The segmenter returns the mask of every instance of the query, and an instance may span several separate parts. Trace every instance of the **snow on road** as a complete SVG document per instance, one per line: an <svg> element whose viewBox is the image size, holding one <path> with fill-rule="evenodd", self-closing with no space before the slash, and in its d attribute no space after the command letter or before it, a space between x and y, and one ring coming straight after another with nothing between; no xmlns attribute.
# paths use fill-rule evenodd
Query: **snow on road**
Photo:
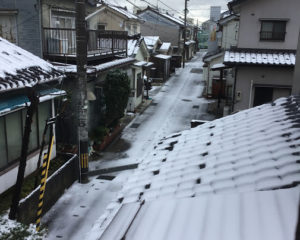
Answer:
<svg viewBox="0 0 300 240"><path fill-rule="evenodd" d="M142 161L144 156L151 153L155 145L160 139L169 134L190 128L190 120L197 119L212 120L212 116L206 114L207 101L201 97L204 88L201 71L203 63L201 61L201 53L198 53L191 62L188 62L185 69L181 69L162 86L159 92L154 91L153 102L144 112L136 117L124 130L120 140L115 144L129 146L128 150L123 150L122 154L115 152L117 147L111 147L101 159L101 161L90 162L90 169L95 169L114 166L122 164L135 163ZM73 184L52 208L42 219L42 223L47 224L49 232L47 239L63 239L82 240L91 229L93 225L103 213L109 203L116 198L118 191L121 190L123 182L129 177L133 170L129 170L119 174L115 180L111 181L100 180L95 177L90 179L89 184ZM194 69L197 73L190 73Z"/></svg>
<svg viewBox="0 0 300 240"><path fill-rule="evenodd" d="M116 148L108 149L100 161L91 163L90 168L95 169L111 167L122 164L137 163L141 161L143 157L151 152L158 141L165 136L180 131L185 130L190 128L190 123L192 119L212 120L212 116L206 114L207 104L207 100L201 97L204 88L204 84L202 80L202 54L198 53L191 62L187 62L185 69L179 69L176 74L169 79L161 88L159 92L154 96L152 104L141 114L137 116L134 120L123 132L120 144L130 143L130 148L121 154L116 153ZM196 70L197 73L191 73L192 70ZM117 161L110 161L112 159Z"/></svg>

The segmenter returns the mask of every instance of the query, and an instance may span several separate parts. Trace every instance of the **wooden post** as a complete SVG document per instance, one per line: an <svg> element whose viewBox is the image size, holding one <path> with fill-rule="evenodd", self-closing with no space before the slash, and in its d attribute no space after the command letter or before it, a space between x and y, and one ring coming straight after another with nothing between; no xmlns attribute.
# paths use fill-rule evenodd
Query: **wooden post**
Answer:
<svg viewBox="0 0 300 240"><path fill-rule="evenodd" d="M10 209L9 218L15 221L18 210L18 207L20 199L22 186L23 183L26 166L27 155L30 135L31 131L31 127L33 116L36 111L39 102L39 98L36 94L34 88L29 88L27 89L28 93L28 97L31 104L28 108L26 116L25 127L22 143L21 155L20 160L18 172L16 184L14 190L14 194L12 200L12 204Z"/></svg>

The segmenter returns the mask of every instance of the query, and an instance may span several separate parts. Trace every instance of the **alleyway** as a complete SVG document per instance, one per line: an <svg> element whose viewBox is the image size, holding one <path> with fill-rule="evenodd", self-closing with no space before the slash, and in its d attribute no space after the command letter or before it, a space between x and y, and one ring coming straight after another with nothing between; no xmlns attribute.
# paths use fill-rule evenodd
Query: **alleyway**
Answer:
<svg viewBox="0 0 300 240"><path fill-rule="evenodd" d="M138 115L124 130L121 138L106 150L98 161L90 162L90 170L94 170L137 163L139 163L146 155L150 153L161 138L170 134L190 128L190 121L193 119L212 120L213 116L206 114L207 100L201 97L204 87L202 80L202 54L198 53L191 61L187 63L185 69L181 69L167 81L165 85L153 91L150 96L153 100L152 104L142 113ZM49 232L48 239L63 239L82 240L102 214L111 200L115 198L123 183L132 170L128 170L121 173L112 181L101 180L96 177L91 177L89 183L84 185L78 184L73 184L46 215L41 222L48 225Z"/></svg>
<svg viewBox="0 0 300 240"><path fill-rule="evenodd" d="M207 105L207 100L201 97L204 87L204 82L202 82L202 53L198 53L191 61L187 63L185 69L179 69L177 73L168 80L161 88L159 92L155 91L149 95L153 98L152 104L143 113L138 115L130 125L124 130L120 140L107 149L99 161L91 163L91 170L105 168L123 164L137 163L152 150L154 146L162 138L173 133L190 128L190 121L193 119L212 120L212 116L206 113ZM111 160L117 160L112 162Z"/></svg>

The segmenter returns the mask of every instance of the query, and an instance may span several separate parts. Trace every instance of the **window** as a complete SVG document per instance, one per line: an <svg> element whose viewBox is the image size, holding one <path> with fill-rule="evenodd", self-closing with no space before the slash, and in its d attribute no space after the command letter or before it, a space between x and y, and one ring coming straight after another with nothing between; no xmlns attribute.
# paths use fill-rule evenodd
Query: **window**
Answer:
<svg viewBox="0 0 300 240"><path fill-rule="evenodd" d="M72 12L67 10L52 10L51 13L51 27L58 28L64 28L75 29L75 13Z"/></svg>
<svg viewBox="0 0 300 240"><path fill-rule="evenodd" d="M5 116L6 120L7 143L8 147L8 162L11 162L15 160L20 157L21 152L22 140L22 128L21 115L21 111L16 111L18 112L11 113Z"/></svg>
<svg viewBox="0 0 300 240"><path fill-rule="evenodd" d="M24 131L27 109L24 109L8 114L4 116L0 117L0 169L3 169L14 162L19 159L21 155L22 141ZM46 121L51 115L51 101L41 103L38 107L38 111L33 117L33 121L31 127L31 131L28 149L28 153L32 152L38 149L42 140L42 136L44 129ZM46 142L49 142L49 130L48 132Z"/></svg>
<svg viewBox="0 0 300 240"><path fill-rule="evenodd" d="M260 36L260 40L270 40L283 41L285 40L286 28L286 21L272 20L262 20L261 23L261 29Z"/></svg>
<svg viewBox="0 0 300 240"><path fill-rule="evenodd" d="M104 31L106 27L105 24L98 24L97 27L98 30Z"/></svg>
<svg viewBox="0 0 300 240"><path fill-rule="evenodd" d="M8 14L1 15L1 10L0 13L0 37L1 37L13 43L16 43L17 41L17 30L16 19L16 15L12 15Z"/></svg>
<svg viewBox="0 0 300 240"><path fill-rule="evenodd" d="M4 118L0 118L0 169L6 166L7 164L7 159L6 144L5 127L4 122Z"/></svg>

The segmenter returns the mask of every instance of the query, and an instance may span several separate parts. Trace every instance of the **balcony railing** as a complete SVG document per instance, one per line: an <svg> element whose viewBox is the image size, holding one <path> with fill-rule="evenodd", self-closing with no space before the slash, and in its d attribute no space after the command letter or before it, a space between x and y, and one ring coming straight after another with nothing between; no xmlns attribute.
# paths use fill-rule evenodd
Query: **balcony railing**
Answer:
<svg viewBox="0 0 300 240"><path fill-rule="evenodd" d="M127 55L127 32L123 31L113 31L87 30L87 45L88 57L100 57L119 55ZM45 57L56 57L60 56L65 57L76 57L76 29L56 28L43 28L43 53Z"/></svg>

